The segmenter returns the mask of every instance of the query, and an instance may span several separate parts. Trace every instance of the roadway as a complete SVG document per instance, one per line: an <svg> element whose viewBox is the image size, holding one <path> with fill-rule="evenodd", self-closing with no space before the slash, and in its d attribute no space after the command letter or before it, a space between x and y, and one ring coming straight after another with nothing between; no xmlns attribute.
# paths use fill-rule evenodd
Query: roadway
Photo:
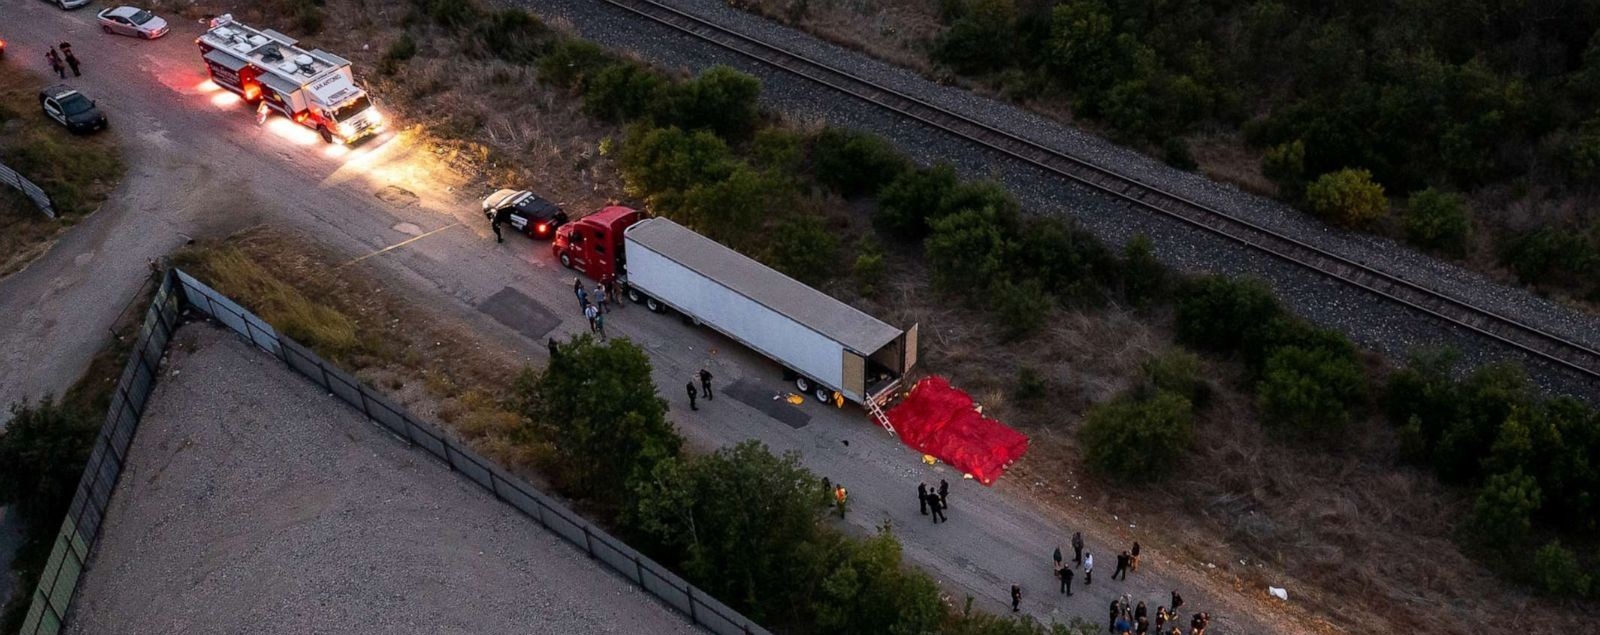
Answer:
<svg viewBox="0 0 1600 635"><path fill-rule="evenodd" d="M244 107L208 86L193 42L200 25L175 19L171 36L151 43L102 35L93 24L93 7L68 13L32 0L0 0L11 50L5 63L22 63L44 74L43 47L66 38L84 63L85 77L68 81L98 99L127 153L128 178L108 203L24 271L0 281L0 315L8 316L0 330L0 403L64 391L108 341L108 327L147 275L147 262L195 238L220 237L262 222L307 234L338 253L354 259L423 236L362 263L426 307L534 360L541 360L544 337L578 333L586 327L571 298L571 276L552 261L545 246L514 235L497 246L477 209L477 196L492 184L468 182L404 135L386 137L348 152L322 145L311 132L278 119L258 128ZM1295 627L1267 613L1264 589L1206 591L1206 575L1187 564L1175 564L1158 548L1147 548L1144 567L1128 583L1110 581L1112 554L1126 547L1126 525L1093 510L1043 507L1015 483L986 488L961 478L945 465L928 466L858 410L825 408L812 402L777 419L768 396L785 388L774 365L711 333L631 307L608 318L608 332L636 340L650 352L661 393L675 402L672 416L692 443L703 450L756 437L775 451L798 451L808 468L850 487L852 512L844 525L861 534L889 522L904 544L907 557L935 576L957 601L970 593L982 609L1007 610L1011 582L1024 585L1023 610L1043 620L1073 615L1100 621L1110 600L1123 592L1160 606L1172 588L1181 589L1191 610L1211 610L1215 633L1299 632ZM1051 550L1082 529L1101 570L1095 585L1066 600L1057 595L1048 564ZM950 523L934 526L918 514L914 494L917 481L952 483ZM691 413L679 403L683 382L700 367L710 367L723 391L718 399ZM730 398L736 385L746 399Z"/></svg>

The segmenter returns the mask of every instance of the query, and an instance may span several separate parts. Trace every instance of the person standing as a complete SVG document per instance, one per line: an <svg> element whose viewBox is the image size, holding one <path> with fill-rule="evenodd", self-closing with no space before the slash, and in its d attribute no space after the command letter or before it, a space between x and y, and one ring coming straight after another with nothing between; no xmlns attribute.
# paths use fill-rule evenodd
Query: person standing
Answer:
<svg viewBox="0 0 1600 635"><path fill-rule="evenodd" d="M845 517L848 494L847 490L840 484L835 484L834 497L840 519ZM689 388L693 389L692 383Z"/></svg>
<svg viewBox="0 0 1600 635"><path fill-rule="evenodd" d="M596 298L596 303L602 312L609 312L609 297L602 284L597 283L593 290L591 297Z"/></svg>
<svg viewBox="0 0 1600 635"><path fill-rule="evenodd" d="M1147 607L1144 601L1140 600L1134 609L1133 614L1135 621L1146 620L1148 616Z"/></svg>
<svg viewBox="0 0 1600 635"><path fill-rule="evenodd" d="M594 320L594 326L600 337L603 341L607 339L607 336L604 323L605 319L603 314L596 310ZM592 306L590 310L594 310Z"/></svg>
<svg viewBox="0 0 1600 635"><path fill-rule="evenodd" d="M552 361L559 355L559 352L557 343L552 336L548 341L548 348L550 357Z"/></svg>
<svg viewBox="0 0 1600 635"><path fill-rule="evenodd" d="M1084 581L1085 586L1092 584L1092 574L1094 561L1092 553L1085 552L1082 563L1085 580Z"/></svg>
<svg viewBox="0 0 1600 635"><path fill-rule="evenodd" d="M1166 624L1168 620L1168 613L1165 606L1159 606L1156 615L1154 632L1158 634L1164 634Z"/></svg>
<svg viewBox="0 0 1600 635"><path fill-rule="evenodd" d="M1055 547L1053 554L1053 563L1054 571L1059 572L1063 567L1063 555L1059 545Z"/></svg>
<svg viewBox="0 0 1600 635"><path fill-rule="evenodd" d="M1112 632L1116 632L1116 623L1121 614L1120 606L1118 601L1114 599L1110 602L1109 608L1108 627L1108 631Z"/></svg>
<svg viewBox="0 0 1600 635"><path fill-rule="evenodd" d="M702 391L702 395L705 399L710 400L715 399L711 388L711 383L713 376L706 368L702 368L698 374Z"/></svg>
<svg viewBox="0 0 1600 635"><path fill-rule="evenodd" d="M919 505L921 515L928 515L928 489L925 482L920 482L917 489L918 493Z"/></svg>
<svg viewBox="0 0 1600 635"><path fill-rule="evenodd" d="M1134 623L1134 631L1136 635L1148 635L1150 623L1147 617L1140 616L1136 616Z"/></svg>
<svg viewBox="0 0 1600 635"><path fill-rule="evenodd" d="M934 523L946 522L947 519L944 513L944 507L942 499L935 494L931 493L928 496L928 504L932 513Z"/></svg>
<svg viewBox="0 0 1600 635"><path fill-rule="evenodd" d="M687 385L687 392L691 410L697 411L696 400L698 392L692 380Z"/></svg>
<svg viewBox="0 0 1600 635"><path fill-rule="evenodd" d="M575 277L573 285L574 293L580 304L580 311L584 311L588 306L589 304L586 291L582 284L581 279Z"/></svg>
<svg viewBox="0 0 1600 635"><path fill-rule="evenodd" d="M1180 594L1175 589L1171 593L1171 606L1170 613L1174 620L1178 619L1180 609L1183 605L1184 601Z"/></svg>
<svg viewBox="0 0 1600 635"><path fill-rule="evenodd" d="M597 318L599 314L597 309L595 306L586 304L584 310L584 314L589 323L591 329L591 333L597 333Z"/></svg>
<svg viewBox="0 0 1600 635"><path fill-rule="evenodd" d="M1058 573L1061 584L1061 592L1068 596L1072 596L1071 586L1074 575L1073 568L1064 566L1059 568Z"/></svg>
<svg viewBox="0 0 1600 635"><path fill-rule="evenodd" d="M1071 545L1074 550L1074 565L1081 564L1083 555L1084 543L1081 532L1074 532L1073 536L1071 540Z"/></svg>
<svg viewBox="0 0 1600 635"><path fill-rule="evenodd" d="M1128 551L1124 551L1116 557L1116 566L1112 578L1114 581L1120 577L1125 581L1130 558Z"/></svg>
<svg viewBox="0 0 1600 635"><path fill-rule="evenodd" d="M612 274L606 276L602 282L605 292L613 305L620 310L625 307L616 275Z"/></svg>
<svg viewBox="0 0 1600 635"><path fill-rule="evenodd" d="M1020 603L1022 595L1020 585L1015 583L1011 586L1012 610L1014 612L1018 612L1020 608Z"/></svg>
<svg viewBox="0 0 1600 635"><path fill-rule="evenodd" d="M496 238L497 243L503 243L503 238L501 226L505 219L506 210L502 209L495 212L492 216L490 222L492 231ZM258 117L258 125L261 121L262 117ZM265 101L262 101L263 105L265 105Z"/></svg>
<svg viewBox="0 0 1600 635"><path fill-rule="evenodd" d="M939 485L938 492L941 508L948 508L948 500L949 484L941 477Z"/></svg>
<svg viewBox="0 0 1600 635"><path fill-rule="evenodd" d="M81 76L80 70L80 63L73 53L71 43L63 41L59 45L62 56L67 64L71 69L75 77Z"/></svg>
<svg viewBox="0 0 1600 635"><path fill-rule="evenodd" d="M59 79L65 79L65 69L61 60L53 46L45 55L53 71L57 73Z"/></svg>
<svg viewBox="0 0 1600 635"><path fill-rule="evenodd" d="M1135 572L1137 571L1139 559L1141 551L1141 544L1136 540L1132 545L1130 553L1130 562L1129 567L1131 571Z"/></svg>

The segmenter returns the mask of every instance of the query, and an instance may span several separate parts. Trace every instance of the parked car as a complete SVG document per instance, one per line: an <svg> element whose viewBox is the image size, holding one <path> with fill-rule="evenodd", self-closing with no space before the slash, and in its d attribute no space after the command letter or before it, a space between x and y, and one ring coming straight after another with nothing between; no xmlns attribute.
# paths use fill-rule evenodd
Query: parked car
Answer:
<svg viewBox="0 0 1600 635"><path fill-rule="evenodd" d="M170 30L166 21L147 10L129 6L120 6L99 11L97 17L103 31L107 33L131 36L143 39L155 39L164 35Z"/></svg>
<svg viewBox="0 0 1600 635"><path fill-rule="evenodd" d="M46 0L65 10L69 10L79 8L88 5L92 0Z"/></svg>
<svg viewBox="0 0 1600 635"><path fill-rule="evenodd" d="M84 133L104 129L108 124L106 116L97 108L95 101L75 89L65 85L55 85L42 90L39 96L41 107L46 115L74 133Z"/></svg>
<svg viewBox="0 0 1600 635"><path fill-rule="evenodd" d="M501 189L488 196L483 202L483 211L486 218L491 220L498 214L503 214L501 221L531 237L543 239L553 236L556 229L568 221L568 216L556 205L526 190Z"/></svg>

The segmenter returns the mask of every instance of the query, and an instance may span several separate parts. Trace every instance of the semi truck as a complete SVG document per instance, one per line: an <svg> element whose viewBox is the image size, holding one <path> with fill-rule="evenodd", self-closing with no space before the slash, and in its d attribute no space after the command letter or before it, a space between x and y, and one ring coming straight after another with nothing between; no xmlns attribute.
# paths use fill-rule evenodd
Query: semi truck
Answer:
<svg viewBox="0 0 1600 635"><path fill-rule="evenodd" d="M270 29L257 29L235 21L229 13L211 19L209 29L196 40L212 81L222 88L238 94L264 118L268 111L274 111L294 122L317 131L325 142L351 143L383 131L383 118L364 89L355 82L349 61L319 49L308 50L297 47L297 40Z"/></svg>
<svg viewBox="0 0 1600 635"><path fill-rule="evenodd" d="M889 426L880 408L892 398L917 359L917 325L902 331L670 220L650 217L624 207L613 207L560 228L554 249L562 264L601 280L613 275L624 282L626 297L656 312L676 311L695 324L707 326L780 364L798 391L828 403L854 402L865 406L882 425Z"/></svg>

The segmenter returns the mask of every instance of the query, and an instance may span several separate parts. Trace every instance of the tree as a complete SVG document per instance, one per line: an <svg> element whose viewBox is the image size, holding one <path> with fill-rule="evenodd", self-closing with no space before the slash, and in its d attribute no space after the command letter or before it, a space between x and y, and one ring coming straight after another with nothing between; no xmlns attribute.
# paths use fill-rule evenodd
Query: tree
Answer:
<svg viewBox="0 0 1600 635"><path fill-rule="evenodd" d="M937 585L926 575L903 567L900 544L887 529L881 529L876 535L863 541L842 543L836 547L838 555L821 582L815 605L817 627L823 632L844 635L913 634L934 632L945 613Z"/></svg>
<svg viewBox="0 0 1600 635"><path fill-rule="evenodd" d="M1410 197L1404 223L1407 240L1420 247L1458 256L1464 252L1471 225L1465 199L1462 195L1432 188L1413 193Z"/></svg>
<svg viewBox="0 0 1600 635"><path fill-rule="evenodd" d="M729 149L721 139L706 131L689 133L677 128L656 128L636 124L627 130L619 160L626 191L631 196L653 199L669 193L680 193L701 184L721 181L734 171L735 164Z"/></svg>
<svg viewBox="0 0 1600 635"><path fill-rule="evenodd" d="M758 441L746 441L704 457L667 459L657 464L648 477L637 482L626 522L675 551L689 580L759 620L792 612L794 580L815 579L822 564L815 553L807 553L816 538L825 505L818 478L801 466L798 453L773 454Z"/></svg>
<svg viewBox="0 0 1600 635"><path fill-rule="evenodd" d="M910 168L909 162L881 137L835 128L827 128L818 135L812 146L812 159L816 178L819 183L845 196L856 196L872 194Z"/></svg>
<svg viewBox="0 0 1600 635"><path fill-rule="evenodd" d="M1193 347L1220 352L1236 351L1253 339L1261 337L1263 328L1284 313L1270 289L1263 281L1251 278L1232 279L1219 276L1205 276L1189 281L1180 288L1177 299L1176 324L1179 338Z"/></svg>
<svg viewBox="0 0 1600 635"><path fill-rule="evenodd" d="M559 484L574 491L595 497L602 503L616 504L626 500L634 482L649 476L657 463L677 456L683 441L666 417L667 403L656 394L648 358L639 346L620 338L601 343L586 334L562 344L547 368L533 379L525 413L536 433L552 441L557 449L555 470Z"/></svg>
<svg viewBox="0 0 1600 635"><path fill-rule="evenodd" d="M975 293L989 289L994 284L1007 277L1006 261L1013 243L999 212L990 206L956 213L932 222L932 234L926 239L924 249L936 284L946 290Z"/></svg>
<svg viewBox="0 0 1600 635"><path fill-rule="evenodd" d="M1121 270L1123 296L1134 307L1146 307L1167 290L1169 274L1168 270L1154 255L1152 243L1147 236L1140 234L1133 237L1123 249Z"/></svg>
<svg viewBox="0 0 1600 635"><path fill-rule="evenodd" d="M32 404L16 403L10 407L11 419L0 435L0 506L11 505L29 523L56 523L64 516L73 498L97 431L93 420L82 416L50 397L45 397Z"/></svg>
<svg viewBox="0 0 1600 635"><path fill-rule="evenodd" d="M1110 52L1114 51L1115 35L1109 9L1102 0L1071 0L1055 7L1051 12L1048 64L1062 74L1068 85L1079 88L1096 89L1105 85L1111 76Z"/></svg>
<svg viewBox="0 0 1600 635"><path fill-rule="evenodd" d="M858 292L866 296L872 296L876 294L885 277L886 269L883 252L875 241L865 241L852 266L852 272Z"/></svg>
<svg viewBox="0 0 1600 635"><path fill-rule="evenodd" d="M1534 567L1537 584L1541 589L1558 597L1582 598L1590 594L1592 577L1586 573L1575 554L1561 544L1559 540L1552 540L1535 552Z"/></svg>
<svg viewBox="0 0 1600 635"><path fill-rule="evenodd" d="M684 129L709 129L725 139L736 140L746 138L759 122L760 114L758 101L762 88L760 80L727 66L717 65L705 71L695 78L678 85L671 90L671 121Z"/></svg>
<svg viewBox="0 0 1600 635"><path fill-rule="evenodd" d="M1103 299L1117 279L1118 269L1115 256L1097 237L1078 226L1052 218L1034 218L1028 220L1023 230L1019 232L1015 262L1019 274L1038 279L1045 287L1064 298L1086 301Z"/></svg>
<svg viewBox="0 0 1600 635"><path fill-rule="evenodd" d="M944 211L943 202L957 186L959 182L954 170L949 164L941 163L932 167L905 171L879 190L877 198L878 205L872 216L874 228L886 236L907 240L922 240L929 231L928 222L941 216Z"/></svg>
<svg viewBox="0 0 1600 635"><path fill-rule="evenodd" d="M1262 160L1262 174L1276 184L1283 196L1292 200L1298 198L1303 192L1306 184L1305 165L1305 143L1297 139L1268 148Z"/></svg>
<svg viewBox="0 0 1600 635"><path fill-rule="evenodd" d="M1364 169L1344 169L1322 175L1307 187L1307 203L1314 214L1328 222L1342 227L1355 228L1365 227L1383 216L1388 211L1388 203L1382 186L1373 181L1371 172Z"/></svg>
<svg viewBox="0 0 1600 635"><path fill-rule="evenodd" d="M785 219L778 224L771 234L768 252L768 259L773 267L799 281L814 286L830 278L836 270L839 245L834 233L825 226L821 219L813 215L796 215Z"/></svg>
<svg viewBox="0 0 1600 635"><path fill-rule="evenodd" d="M1533 478L1516 469L1511 472L1491 476L1480 490L1475 502L1470 527L1475 538L1490 548L1504 548L1516 546L1525 538L1531 527L1530 516L1542 505L1542 493Z"/></svg>
<svg viewBox="0 0 1600 635"><path fill-rule="evenodd" d="M744 240L770 216L783 199L791 194L782 183L739 162L725 178L696 184L683 193L681 199L673 200L669 197L655 205L658 211L716 240L729 244L737 244Z"/></svg>
<svg viewBox="0 0 1600 635"><path fill-rule="evenodd" d="M635 62L623 61L614 63L600 71L587 84L584 97L584 108L589 114L608 121L621 122L643 118L654 113L666 99L669 82L662 74L647 66Z"/></svg>
<svg viewBox="0 0 1600 635"><path fill-rule="evenodd" d="M1174 457L1188 448L1192 437L1192 403L1187 399L1173 392L1159 391L1148 399L1122 399L1093 407L1087 414L1085 423L1079 433L1080 443L1084 449L1084 461L1091 469L1108 476L1131 482L1147 481L1167 472L1163 470L1134 469L1131 463L1137 457Z"/></svg>
<svg viewBox="0 0 1600 635"><path fill-rule="evenodd" d="M1011 0L969 0L964 14L953 22L948 30L938 37L932 55L935 61L949 66L962 73L981 73L1001 68L1014 61L1011 51L1016 37L1014 26L1016 8Z"/></svg>
<svg viewBox="0 0 1600 635"><path fill-rule="evenodd" d="M1305 349L1289 346L1275 349L1267 359L1263 377L1257 384L1257 404L1265 419L1266 424L1295 436L1322 436L1340 433L1351 418L1351 411L1365 395L1365 376L1357 361L1351 357L1339 356L1326 349Z"/></svg>

